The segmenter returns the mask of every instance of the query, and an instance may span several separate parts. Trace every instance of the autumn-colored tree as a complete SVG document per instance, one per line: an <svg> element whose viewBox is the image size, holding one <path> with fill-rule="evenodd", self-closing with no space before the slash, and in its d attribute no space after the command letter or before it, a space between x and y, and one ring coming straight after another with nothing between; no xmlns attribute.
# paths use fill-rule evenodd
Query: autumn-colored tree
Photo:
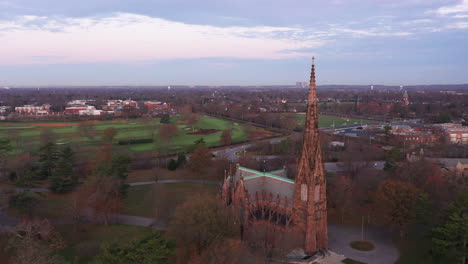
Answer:
<svg viewBox="0 0 468 264"><path fill-rule="evenodd" d="M232 134L230 130L223 130L223 131L220 136L222 145L226 146L231 144L232 142Z"/></svg>
<svg viewBox="0 0 468 264"><path fill-rule="evenodd" d="M178 128L176 125L166 124L165 124L159 129L158 134L159 138L164 141L171 141L171 139L179 135L178 132Z"/></svg>
<svg viewBox="0 0 468 264"><path fill-rule="evenodd" d="M190 105L185 105L179 109L180 117L181 120L183 121L187 121L192 115L192 106Z"/></svg>
<svg viewBox="0 0 468 264"><path fill-rule="evenodd" d="M128 169L127 169L130 159L125 156L118 155L111 158L111 160L102 160L96 167L92 175L88 180L85 187L89 197L87 203L93 209L95 214L103 219L104 223L109 224L110 216L120 211L122 207L122 202L128 188L128 184L124 183L128 175Z"/></svg>
<svg viewBox="0 0 468 264"><path fill-rule="evenodd" d="M259 259L255 259L255 257L250 253L248 248L240 239L236 239L228 238L229 239L217 240L213 241L199 256L196 255L191 258L189 262L191 264L217 264L221 263L226 264L234 264L243 263L244 259L249 259L249 263L253 264L256 263L265 263L263 262L259 262Z"/></svg>
<svg viewBox="0 0 468 264"><path fill-rule="evenodd" d="M194 127L197 123L199 121L198 116L197 114L192 113L187 120L187 124L192 128L192 132L194 129Z"/></svg>
<svg viewBox="0 0 468 264"><path fill-rule="evenodd" d="M412 223L416 215L416 208L417 202L423 192L412 184L391 179L385 181L380 184L376 192L376 199L378 206L389 225L391 227L399 229L402 236L404 235L408 224Z"/></svg>
<svg viewBox="0 0 468 264"><path fill-rule="evenodd" d="M178 127L175 125L169 124L165 124L161 126L158 132L158 136L161 140L162 152L166 152L170 150L169 149L170 143L173 138L178 136Z"/></svg>
<svg viewBox="0 0 468 264"><path fill-rule="evenodd" d="M295 115L282 115L280 118L280 124L281 128L285 129L289 131L293 131L297 126L297 119Z"/></svg>
<svg viewBox="0 0 468 264"><path fill-rule="evenodd" d="M200 146L194 151L190 157L189 162L189 168L194 174L198 176L202 176L206 169L210 167L212 155L208 148L204 146Z"/></svg>
<svg viewBox="0 0 468 264"><path fill-rule="evenodd" d="M110 144L112 143L114 139L117 135L118 134L118 130L116 128L112 127L107 127L103 132L102 139Z"/></svg>
<svg viewBox="0 0 468 264"><path fill-rule="evenodd" d="M80 123L79 123L77 128L79 133L82 137L86 137L91 140L93 140L96 134L96 130L93 124L94 123L86 122L82 122Z"/></svg>
<svg viewBox="0 0 468 264"><path fill-rule="evenodd" d="M49 129L46 129L41 132L40 139L41 145L54 144L57 138L57 136L53 131Z"/></svg>
<svg viewBox="0 0 468 264"><path fill-rule="evenodd" d="M196 194L189 199L177 208L173 219L168 230L168 235L175 240L178 247L178 260L182 263L186 263L186 259L193 255L199 255L209 246L215 241L230 238L235 238L239 236L240 228L240 221L236 214L229 208L224 205L219 198L213 195L205 194Z"/></svg>
<svg viewBox="0 0 468 264"><path fill-rule="evenodd" d="M354 194L354 186L350 178L345 176L342 176L334 180L329 191L329 200L336 208L340 215L341 221L343 224L345 214L353 208L351 208Z"/></svg>
<svg viewBox="0 0 468 264"><path fill-rule="evenodd" d="M23 264L46 264L65 263L56 253L56 251L65 247L65 243L59 234L48 221L44 219L45 220L21 221L10 233L10 238L8 242L8 247L13 250L15 255L12 263Z"/></svg>
<svg viewBox="0 0 468 264"><path fill-rule="evenodd" d="M87 205L92 209L95 215L103 220L104 224L109 224L110 218L112 215L118 213L122 208L123 199L119 192L120 188L120 181L114 177L110 175L106 174L96 174L91 176L85 188L88 197L87 201Z"/></svg>

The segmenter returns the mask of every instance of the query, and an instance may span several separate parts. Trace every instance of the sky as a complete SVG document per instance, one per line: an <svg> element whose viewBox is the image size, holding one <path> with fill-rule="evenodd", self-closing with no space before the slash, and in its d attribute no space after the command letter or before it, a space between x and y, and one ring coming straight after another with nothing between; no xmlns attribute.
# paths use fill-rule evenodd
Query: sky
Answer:
<svg viewBox="0 0 468 264"><path fill-rule="evenodd" d="M468 0L228 0L6 0L0 0L0 86L59 85L254 85L289 84L308 80L312 55L316 57L317 80L319 84L379 84L396 85L468 83Z"/></svg>

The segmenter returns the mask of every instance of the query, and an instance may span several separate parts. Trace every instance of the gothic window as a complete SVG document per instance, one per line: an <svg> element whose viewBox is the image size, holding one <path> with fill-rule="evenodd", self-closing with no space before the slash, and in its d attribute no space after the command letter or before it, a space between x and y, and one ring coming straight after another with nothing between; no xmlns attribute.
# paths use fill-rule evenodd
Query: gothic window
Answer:
<svg viewBox="0 0 468 264"><path fill-rule="evenodd" d="M307 201L307 185L305 184L301 184L301 200L303 201Z"/></svg>
<svg viewBox="0 0 468 264"><path fill-rule="evenodd" d="M314 196L315 203L316 202L318 202L320 197L320 185L315 185Z"/></svg>

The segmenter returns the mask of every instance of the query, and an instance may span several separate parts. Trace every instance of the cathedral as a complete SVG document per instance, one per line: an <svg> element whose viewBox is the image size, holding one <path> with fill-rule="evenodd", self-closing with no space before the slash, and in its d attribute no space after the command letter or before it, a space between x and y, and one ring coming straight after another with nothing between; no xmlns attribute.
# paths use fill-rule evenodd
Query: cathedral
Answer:
<svg viewBox="0 0 468 264"><path fill-rule="evenodd" d="M223 198L227 205L237 207L241 213L244 231L247 233L258 225L271 225L295 236L298 240L298 246L304 249L305 253L312 255L321 250L326 250L328 246L327 219L326 183L318 130L318 112L314 60L312 65L305 126L304 130L302 151L298 162L297 173L294 180L287 178L284 170L262 172L238 166L235 173L225 178L223 186Z"/></svg>

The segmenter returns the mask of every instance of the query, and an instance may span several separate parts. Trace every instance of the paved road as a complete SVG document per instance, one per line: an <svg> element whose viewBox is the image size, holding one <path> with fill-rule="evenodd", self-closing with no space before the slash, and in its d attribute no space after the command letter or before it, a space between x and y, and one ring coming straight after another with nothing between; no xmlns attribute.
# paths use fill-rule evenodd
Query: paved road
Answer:
<svg viewBox="0 0 468 264"><path fill-rule="evenodd" d="M371 251L359 251L352 248L348 244L353 241L361 240L361 229L360 227L329 224L328 228L329 234L329 248L333 251L355 260L370 264L392 264L396 262L400 254L393 244L392 239L392 235L384 229L375 227L368 227L365 231L365 235L364 239L370 241L375 245L375 249Z"/></svg>
<svg viewBox="0 0 468 264"><path fill-rule="evenodd" d="M199 180L193 179L185 179L187 180L182 179L180 180L165 180L151 181L139 182L129 183L130 186L133 186L146 185L158 183L158 184L167 183L193 183L211 185L221 185L222 183L218 181Z"/></svg>

